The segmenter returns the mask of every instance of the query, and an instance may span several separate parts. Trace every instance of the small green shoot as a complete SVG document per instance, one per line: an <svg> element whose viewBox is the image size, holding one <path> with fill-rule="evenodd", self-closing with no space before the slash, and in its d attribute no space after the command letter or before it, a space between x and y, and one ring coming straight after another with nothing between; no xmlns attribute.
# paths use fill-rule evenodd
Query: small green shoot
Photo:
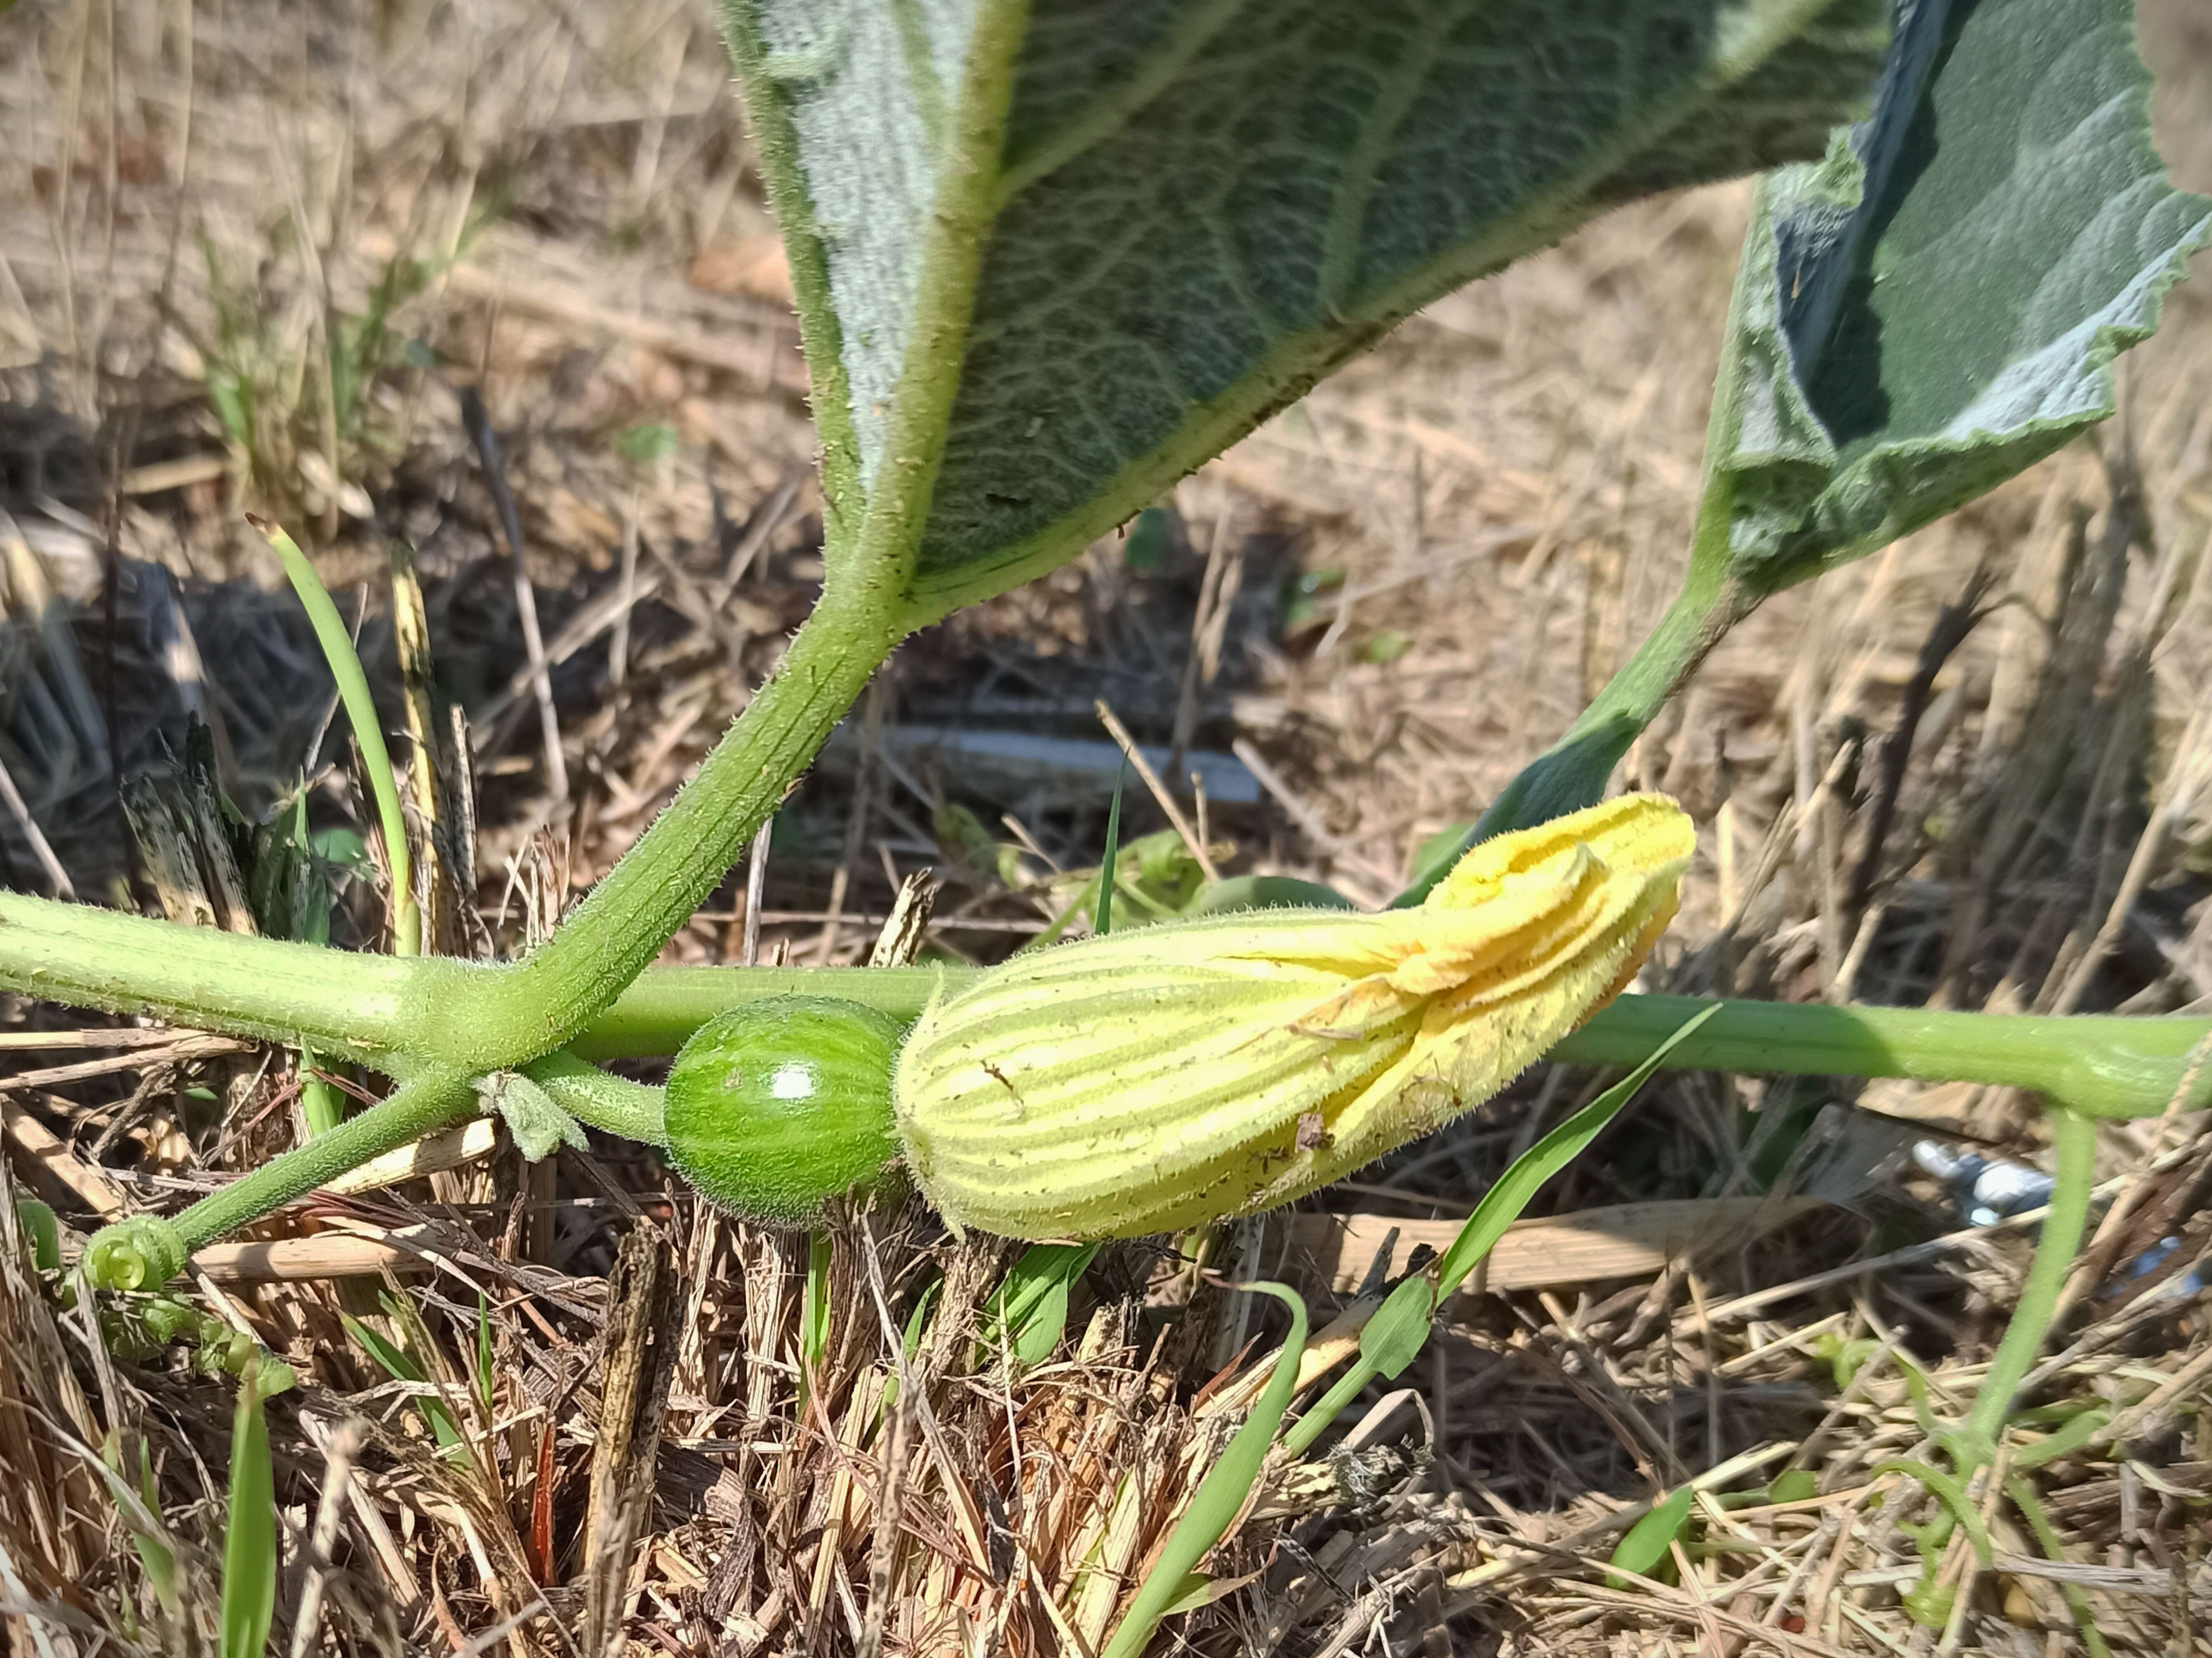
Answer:
<svg viewBox="0 0 2212 1658"><path fill-rule="evenodd" d="M941 1278L931 1279L921 1291L906 1323L902 1338L902 1367L893 1367L886 1376L881 1409L886 1418L898 1397L901 1374L905 1374L915 1360L944 1284Z"/></svg>
<svg viewBox="0 0 2212 1658"><path fill-rule="evenodd" d="M420 952L420 918L413 891L410 854L403 814L388 752L365 673L348 630L310 562L289 535L271 522L252 519L280 560L311 623L328 664L357 744L378 815L392 890L394 955L410 957Z"/></svg>
<svg viewBox="0 0 2212 1658"><path fill-rule="evenodd" d="M311 829L307 811L307 788L304 780L287 805L281 805L254 833L247 898L256 926L264 935L325 945L329 944L331 916L339 884L349 871L367 863L365 846L350 829ZM334 1129L345 1116L345 1096L318 1072L319 1058L313 1048L302 1044L297 1060L302 1116L311 1136Z"/></svg>
<svg viewBox="0 0 2212 1658"><path fill-rule="evenodd" d="M487 1298L483 1291L479 1291L474 1380L484 1420L489 1423L495 1419L495 1387L496 1378L491 1322Z"/></svg>
<svg viewBox="0 0 2212 1658"><path fill-rule="evenodd" d="M1127 768L1125 761L1118 772L1110 803L1096 908L1093 917L1093 932L1103 937L1110 931L1113 894L1119 879L1107 879L1104 872L1118 872L1121 811Z"/></svg>
<svg viewBox="0 0 2212 1658"><path fill-rule="evenodd" d="M2033 1485L2020 1473L2014 1473L2006 1482L2005 1489L2048 1560L2062 1567L2069 1564L2063 1544ZM2079 1583L2069 1581L2061 1585L2071 1617L2090 1658L2108 1658L2109 1649L2098 1625L2085 1591Z"/></svg>
<svg viewBox="0 0 2212 1658"><path fill-rule="evenodd" d="M1123 568L1133 572L1148 573L1163 568L1174 544L1175 513L1169 507L1156 506L1145 508L1135 518L1122 544Z"/></svg>
<svg viewBox="0 0 2212 1658"><path fill-rule="evenodd" d="M249 1365L241 1377L230 1455L228 1502L220 1605L221 1658L259 1658L264 1650L275 1606L278 1558L272 1466L264 1408L264 1365Z"/></svg>
<svg viewBox="0 0 2212 1658"><path fill-rule="evenodd" d="M58 1221L52 1206L35 1199L18 1198L15 1203L16 1219L27 1239L33 1268L40 1272L60 1271L61 1264Z"/></svg>
<svg viewBox="0 0 2212 1658"><path fill-rule="evenodd" d="M100 1473L115 1503L118 1515L130 1531L132 1545L156 1602L173 1618L179 1613L182 1604L175 1547L161 1520L160 1499L149 1443L142 1437L137 1442L138 1480L135 1490L123 1474L122 1436L112 1429L102 1440Z"/></svg>
<svg viewBox="0 0 2212 1658"><path fill-rule="evenodd" d="M1409 653L1414 644L1411 635L1396 629L1382 629L1369 637L1359 649L1359 659L1364 663L1377 665L1386 665L1398 661Z"/></svg>
<svg viewBox="0 0 2212 1658"><path fill-rule="evenodd" d="M613 446L624 459L638 465L650 465L672 456L678 447L679 437L676 428L665 422L648 422L628 428L617 434Z"/></svg>
<svg viewBox="0 0 2212 1658"><path fill-rule="evenodd" d="M1605 1579L1607 1588L1623 1590L1630 1586L1622 1571L1664 1582L1673 1582L1672 1548L1684 1536L1697 1495L1694 1487L1685 1485L1657 1503L1625 1533L1608 1559L1611 1568Z"/></svg>
<svg viewBox="0 0 2212 1658"><path fill-rule="evenodd" d="M800 1361L800 1418L805 1418L805 1400L826 1358L832 1330L832 1269L835 1248L830 1234L823 1230L810 1233L808 1260L802 1295L799 1337Z"/></svg>
<svg viewBox="0 0 2212 1658"><path fill-rule="evenodd" d="M1089 1266L1101 1246L1094 1243L1031 1245L1016 1261L989 1300L982 1321L987 1339L977 1353L979 1363L987 1355L1006 1352L1016 1364L1028 1366L1044 1362L1056 1347L1065 1330L1071 1288Z"/></svg>
<svg viewBox="0 0 2212 1658"><path fill-rule="evenodd" d="M1139 1658L1163 1616L1193 1594L1192 1574L1241 1513L1260 1476L1269 1449L1294 1393L1308 1329L1304 1303L1292 1291L1276 1283L1259 1282L1240 1287L1275 1297L1289 1309L1291 1323L1267 1385L1249 1414L1199 1485L1186 1510L1159 1551L1153 1565L1099 1658Z"/></svg>
<svg viewBox="0 0 2212 1658"><path fill-rule="evenodd" d="M353 1339L395 1380L427 1388L431 1381L425 1369L406 1348L392 1341L350 1315L341 1315L343 1324ZM414 1400L443 1455L466 1455L466 1441L443 1400L426 1392Z"/></svg>

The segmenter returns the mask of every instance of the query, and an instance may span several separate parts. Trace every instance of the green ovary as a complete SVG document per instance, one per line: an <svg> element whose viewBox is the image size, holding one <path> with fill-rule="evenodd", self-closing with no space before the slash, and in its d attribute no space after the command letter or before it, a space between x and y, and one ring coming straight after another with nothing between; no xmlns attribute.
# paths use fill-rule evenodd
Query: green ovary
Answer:
<svg viewBox="0 0 2212 1658"><path fill-rule="evenodd" d="M717 1204L745 1218L787 1226L810 1225L820 1218L825 1199L878 1182L900 1155L890 1100L890 1075L902 1032L899 1022L860 1005L825 997L787 996L766 999L730 1011L702 1027L681 1049L667 1084L665 1117L670 1158L684 1178Z"/></svg>

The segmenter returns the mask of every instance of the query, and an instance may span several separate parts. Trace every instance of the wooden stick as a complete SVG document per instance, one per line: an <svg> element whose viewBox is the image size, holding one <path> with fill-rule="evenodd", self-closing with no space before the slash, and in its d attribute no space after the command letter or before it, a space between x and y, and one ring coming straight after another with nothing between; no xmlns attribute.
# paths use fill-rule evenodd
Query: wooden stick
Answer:
<svg viewBox="0 0 2212 1658"><path fill-rule="evenodd" d="M1515 1222L1486 1260L1485 1286L1491 1291L1563 1287L1656 1273L1672 1258L1698 1244L1756 1227L1767 1231L1821 1206L1816 1199L1799 1198L1774 1202L1759 1196L1634 1203ZM1312 1262L1311 1281L1342 1293L1358 1286L1388 1232L1396 1230L1400 1267L1414 1248L1424 1243L1440 1253L1449 1248L1462 1227L1457 1219L1411 1221L1363 1213L1352 1215L1297 1214L1288 1219L1293 1258Z"/></svg>
<svg viewBox="0 0 2212 1658"><path fill-rule="evenodd" d="M83 1159L15 1102L0 1096L0 1133L27 1171L49 1185L66 1190L105 1220L118 1216L127 1207L122 1195L97 1167Z"/></svg>
<svg viewBox="0 0 2212 1658"><path fill-rule="evenodd" d="M492 1118L483 1118L460 1124L374 1158L331 1181L319 1190L337 1194L352 1194L384 1188L410 1178L450 1170L489 1155L497 1143L497 1124Z"/></svg>
<svg viewBox="0 0 2212 1658"><path fill-rule="evenodd" d="M1103 698L1094 702L1098 717L1162 808L1209 882L1220 879L1206 847L1173 797L1166 788L1127 730Z"/></svg>
<svg viewBox="0 0 2212 1658"><path fill-rule="evenodd" d="M304 1237L259 1242L235 1242L209 1246L193 1256L194 1267L217 1284L287 1282L378 1275L386 1271L407 1275L431 1271L431 1264L419 1252L392 1240L404 1238L419 1229L409 1228L379 1236L332 1232Z"/></svg>

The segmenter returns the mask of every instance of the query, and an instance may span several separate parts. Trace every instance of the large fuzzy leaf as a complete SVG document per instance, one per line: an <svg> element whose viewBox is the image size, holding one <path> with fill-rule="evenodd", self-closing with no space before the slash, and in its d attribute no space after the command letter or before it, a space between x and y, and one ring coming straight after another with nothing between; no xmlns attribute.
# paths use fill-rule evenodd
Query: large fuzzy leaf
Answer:
<svg viewBox="0 0 2212 1658"><path fill-rule="evenodd" d="M1572 811L1601 799L1613 767L1719 637L1769 594L1884 545L2005 481L2114 411L2113 358L2155 330L2161 296L2212 232L2212 202L2172 190L2148 137L2148 76L2135 51L2131 0L1897 0L1893 35L1872 117L1837 134L1823 162L1783 168L1762 181L1737 278L1717 382L1703 500L1685 589L1645 642L1561 740L1522 770L1475 825L1470 841ZM1396 902L1415 902L1461 848L1446 847Z"/></svg>
<svg viewBox="0 0 2212 1658"><path fill-rule="evenodd" d="M1887 33L1881 0L730 0L729 33L790 252L824 447L833 574L846 547L875 579L894 562L917 619L1013 585L1071 556L1425 301L1551 241L1602 208L1645 192L1820 154L1831 125L1865 107Z"/></svg>
<svg viewBox="0 0 2212 1658"><path fill-rule="evenodd" d="M2149 139L2147 74L2136 53L2130 0L1899 0L1896 39L1873 118L1839 137L1824 163L1783 169L1763 184L1739 284L1724 373L1739 376L1736 424L1720 461L1735 484L1729 560L1737 579L1765 592L1879 547L2011 477L2114 410L2113 357L2156 328L2160 297L2212 229L2212 202L2172 190Z"/></svg>

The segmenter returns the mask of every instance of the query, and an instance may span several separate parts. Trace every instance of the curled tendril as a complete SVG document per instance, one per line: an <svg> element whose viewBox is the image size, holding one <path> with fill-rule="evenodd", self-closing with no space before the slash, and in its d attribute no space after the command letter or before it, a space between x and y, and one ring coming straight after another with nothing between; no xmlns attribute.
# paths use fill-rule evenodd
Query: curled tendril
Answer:
<svg viewBox="0 0 2212 1658"><path fill-rule="evenodd" d="M112 1291L154 1290L183 1271L189 1253L178 1230L168 1221L155 1216L137 1216L102 1229L88 1244L83 1260L88 1278L95 1287Z"/></svg>

